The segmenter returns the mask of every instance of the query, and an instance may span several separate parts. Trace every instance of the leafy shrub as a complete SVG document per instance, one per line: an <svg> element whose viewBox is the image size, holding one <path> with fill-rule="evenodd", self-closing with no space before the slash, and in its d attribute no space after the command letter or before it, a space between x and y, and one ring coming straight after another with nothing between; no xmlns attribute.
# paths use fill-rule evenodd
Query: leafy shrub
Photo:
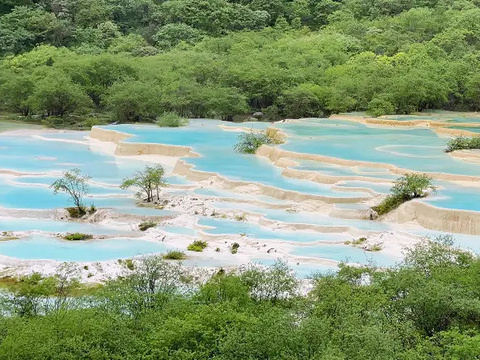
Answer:
<svg viewBox="0 0 480 360"><path fill-rule="evenodd" d="M432 183L432 178L425 174L417 174L413 173L411 174L407 174L397 179L394 185L391 190L392 194L401 197L406 201L410 200L414 198L418 198L426 196L426 193L428 189L435 190L435 188Z"/></svg>
<svg viewBox="0 0 480 360"><path fill-rule="evenodd" d="M259 147L265 144L272 144L273 140L263 133L247 132L242 132L238 137L237 144L234 145L234 149L236 152L248 154L254 154Z"/></svg>
<svg viewBox="0 0 480 360"><path fill-rule="evenodd" d="M393 104L389 101L383 98L374 98L369 102L368 107L366 113L374 117L378 117L384 115L392 114L395 112L395 108Z"/></svg>
<svg viewBox="0 0 480 360"><path fill-rule="evenodd" d="M471 137L471 138L461 136L459 137L450 139L447 145L445 152L452 152L458 150L463 150L480 149L480 136Z"/></svg>
<svg viewBox="0 0 480 360"><path fill-rule="evenodd" d="M78 233L69 233L66 235L64 237L65 240L74 241L81 241L88 240L93 238L93 236L89 234L80 233L76 232Z"/></svg>
<svg viewBox="0 0 480 360"><path fill-rule="evenodd" d="M238 221L246 221L247 217L245 213L241 213L243 214L239 214L235 215L235 220Z"/></svg>
<svg viewBox="0 0 480 360"><path fill-rule="evenodd" d="M144 231L148 230L150 228L157 226L157 223L153 221L145 221L141 223L140 223L138 227L139 227L139 230Z"/></svg>
<svg viewBox="0 0 480 360"><path fill-rule="evenodd" d="M170 251L162 257L164 258L162 259L169 260L184 260L186 257L185 253L184 253L180 251Z"/></svg>
<svg viewBox="0 0 480 360"><path fill-rule="evenodd" d="M70 217L73 218L80 218L85 215L86 215L87 211L85 207L68 207L66 209L69 214Z"/></svg>
<svg viewBox="0 0 480 360"><path fill-rule="evenodd" d="M89 214L94 214L97 210L96 206L93 204L91 204L89 210L88 209Z"/></svg>
<svg viewBox="0 0 480 360"><path fill-rule="evenodd" d="M237 254L238 250L240 246L237 242L235 242L231 245L230 250L232 254Z"/></svg>
<svg viewBox="0 0 480 360"><path fill-rule="evenodd" d="M189 122L187 118L182 117L175 113L171 112L167 112L162 114L156 122L158 126L163 127L179 127L188 125Z"/></svg>
<svg viewBox="0 0 480 360"><path fill-rule="evenodd" d="M198 240L189 245L187 249L190 251L198 252L202 252L208 245L205 241Z"/></svg>
<svg viewBox="0 0 480 360"><path fill-rule="evenodd" d="M380 215L385 214L395 209L403 203L416 198L426 197L428 189L435 191L435 188L432 183L432 179L426 174L417 174L413 173L411 174L407 174L396 180L394 185L391 189L392 194L387 197L378 205L371 208Z"/></svg>

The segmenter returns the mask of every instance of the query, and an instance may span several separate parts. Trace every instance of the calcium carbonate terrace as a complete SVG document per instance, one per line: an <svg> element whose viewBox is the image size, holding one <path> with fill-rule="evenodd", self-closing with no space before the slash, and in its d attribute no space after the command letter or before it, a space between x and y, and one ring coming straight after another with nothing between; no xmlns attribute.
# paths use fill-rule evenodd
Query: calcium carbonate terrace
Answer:
<svg viewBox="0 0 480 360"><path fill-rule="evenodd" d="M204 255L190 254L185 263L194 266L230 266L254 261L269 264L277 258L286 258L302 276L310 271L334 269L339 261L358 263L374 262L381 266L392 265L401 258L401 248L427 235L445 234L434 228L426 229L420 221L371 221L363 215L378 199L379 194L386 194L399 173L395 169L474 177L480 176L480 164L467 161L444 152L448 138L425 126L410 127L366 124L350 120L347 115L345 119L305 119L271 124L258 122L233 124L212 120L191 120L188 126L180 128L162 128L152 125L111 125L98 128L106 133L121 133L129 136L114 143L85 132L16 129L0 133L0 207L4 209L0 221L0 230L14 234L19 239L0 242L0 254L4 260L102 262L179 249L183 252L193 239L204 239L211 244ZM105 210L104 217L93 223L72 222L58 216L59 210L68 205L66 195L53 196L49 186L62 172L74 167L91 176L90 193L85 202ZM161 194L173 205L164 208L138 207L133 192L118 188L123 179L152 161L165 167L168 185ZM438 192L420 202L448 211L467 210L474 214L480 211L480 188L476 182L436 180ZM273 126L286 134L286 143L275 146L289 162L281 164L270 157L238 154L233 149L240 131L260 131ZM160 144L191 148L190 156L171 156L155 153L136 153L131 156L114 154L120 143L133 145ZM368 237L383 244L382 252L368 252L349 243L358 237ZM67 242L59 236L72 231L93 234L94 240L83 242ZM474 251L480 250L475 240L477 234L457 234L457 244ZM138 222L153 218L159 225L144 233L138 230ZM239 255L230 255L228 248L233 240L241 244ZM447 121L475 123L475 119L458 116ZM394 120L415 120L419 117L395 117ZM435 121L435 114L423 119ZM311 155L324 156L324 161Z"/></svg>

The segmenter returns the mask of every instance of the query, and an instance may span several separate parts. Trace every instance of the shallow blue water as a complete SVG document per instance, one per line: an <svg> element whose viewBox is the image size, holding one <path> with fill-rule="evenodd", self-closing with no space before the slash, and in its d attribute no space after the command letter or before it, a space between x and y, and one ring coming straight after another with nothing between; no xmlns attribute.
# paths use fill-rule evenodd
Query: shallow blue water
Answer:
<svg viewBox="0 0 480 360"><path fill-rule="evenodd" d="M43 236L33 236L26 239L0 242L0 254L7 256L23 259L51 259L59 261L79 261L83 262L98 261L129 258L140 255L154 253L164 252L166 248L164 244L135 239L125 239L121 238L102 240L80 241L67 241L56 238Z"/></svg>
<svg viewBox="0 0 480 360"><path fill-rule="evenodd" d="M67 232L71 233L78 232L97 235L106 235L118 233L118 229L112 228L97 224L81 223L75 222L59 221L44 219L15 218L5 217L0 217L0 231L32 231L57 232Z"/></svg>
<svg viewBox="0 0 480 360"><path fill-rule="evenodd" d="M449 128L455 129L469 131L471 132L480 133L480 127L466 127L456 126L454 126Z"/></svg>
<svg viewBox="0 0 480 360"><path fill-rule="evenodd" d="M378 266L384 267L393 265L400 260L400 257L396 258L379 252L366 252L361 249L345 245L334 245L327 244L323 245L307 246L297 247L292 253L299 256L316 257L326 259L332 259L338 261L350 262L364 264L371 263Z"/></svg>
<svg viewBox="0 0 480 360"><path fill-rule="evenodd" d="M276 125L291 136L286 144L280 145L284 149L297 152L310 153L351 160L393 164L402 168L427 172L439 172L468 175L480 175L480 165L469 163L453 158L444 152L448 138L439 137L429 129L384 127L369 127L359 123L337 120L313 120L300 123L285 123Z"/></svg>
<svg viewBox="0 0 480 360"><path fill-rule="evenodd" d="M463 186L451 183L443 182L436 182L440 187L435 195L434 195L421 200L435 206L450 209L468 210L475 211L480 211L480 187L473 187Z"/></svg>
<svg viewBox="0 0 480 360"><path fill-rule="evenodd" d="M321 226L350 226L358 229L370 231L385 231L390 230L393 228L388 224L375 221L363 220L344 219L336 218L325 215L306 212L288 212L284 210L271 209L267 209L248 204L215 202L214 207L221 209L232 209L244 211L249 211L263 214L267 219L280 221L288 223L301 224L309 224Z"/></svg>
<svg viewBox="0 0 480 360"><path fill-rule="evenodd" d="M200 153L202 157L185 159L199 170L218 173L233 180L255 182L288 190L333 197L345 197L366 196L362 194L347 194L340 192L332 191L330 186L301 180L285 178L281 173L281 169L274 166L267 160L254 156L236 153L232 147L236 144L239 133L222 130L218 125L225 123L215 120L191 120L190 126L182 128L160 128L156 126L117 125L102 128L115 130L135 135L125 141L129 142L152 143L161 143L173 145L189 146L196 152ZM265 123L254 123L266 127Z"/></svg>
<svg viewBox="0 0 480 360"><path fill-rule="evenodd" d="M334 242L351 240L351 237L347 235L335 233L324 233L301 231L297 231L271 230L256 224L240 221L204 217L199 219L199 225L213 227L215 228L211 229L203 230L210 234L220 235L241 234L245 234L245 236L261 240L280 240L294 242L312 242L321 241Z"/></svg>

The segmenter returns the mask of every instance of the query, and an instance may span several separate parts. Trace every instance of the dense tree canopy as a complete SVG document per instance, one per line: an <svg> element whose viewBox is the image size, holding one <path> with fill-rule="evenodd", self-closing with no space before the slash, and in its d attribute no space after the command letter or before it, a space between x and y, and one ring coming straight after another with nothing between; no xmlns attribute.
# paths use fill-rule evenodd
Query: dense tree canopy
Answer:
<svg viewBox="0 0 480 360"><path fill-rule="evenodd" d="M424 242L409 251L403 264L387 271L369 267L362 268L342 266L338 274L315 276L313 289L307 297L297 296L298 284L282 261L267 269L249 268L239 276L221 271L205 284L198 286L189 281L178 264L166 263L161 257L127 262L128 268L120 279L108 281L105 287L96 290L80 288L73 272L62 271L54 277L43 278L36 273L17 283L10 281L10 293L2 293L0 325L0 357L11 359L93 358L98 359L296 359L452 359L475 360L480 352L480 293L479 280L480 260L470 254L450 247L450 239L445 238Z"/></svg>
<svg viewBox="0 0 480 360"><path fill-rule="evenodd" d="M379 0L267 0L165 0L36 0L17 2L2 0L0 5L0 50L3 55L0 65L1 108L22 114L46 116L50 113L35 100L35 94L47 75L66 81L57 81L50 86L64 86L71 81L70 92L87 94L92 103L83 103L92 114L109 111L117 121L154 121L156 116L165 112L175 112L184 117L215 117L229 119L234 115L262 110L271 118L311 116L322 116L345 111L367 111L374 116L391 113L404 114L425 109L480 110L480 83L478 71L480 63L480 3L476 0L411 0L401 1ZM135 104L130 115L120 108L122 102ZM66 115L72 115L85 106L66 108Z"/></svg>

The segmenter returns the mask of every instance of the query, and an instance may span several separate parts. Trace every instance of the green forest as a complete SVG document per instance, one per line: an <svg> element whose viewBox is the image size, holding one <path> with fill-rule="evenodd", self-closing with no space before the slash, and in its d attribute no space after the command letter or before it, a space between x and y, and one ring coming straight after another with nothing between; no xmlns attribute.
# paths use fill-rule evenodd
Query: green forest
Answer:
<svg viewBox="0 0 480 360"><path fill-rule="evenodd" d="M39 120L51 126L77 125L86 127L111 120L122 122L153 121L166 112L189 118L207 117L232 120L233 116L260 111L269 119L327 116L339 112L366 111L373 116L388 114L403 114L430 109L476 111L480 109L480 0L130 0L0 0L0 106L8 116Z"/></svg>
<svg viewBox="0 0 480 360"><path fill-rule="evenodd" d="M312 289L307 296L298 296L299 284L285 264L280 262L267 269L249 268L241 274L231 274L221 270L206 283L199 286L183 273L181 265L169 264L158 258L126 263L127 274L119 279L109 281L101 288L81 288L67 268L55 277L43 278L36 274L9 283L3 280L3 284L10 292L1 294L0 343L0 359L208 359L323 359L327 360L376 359L444 359L471 360L480 358L480 260L467 253L451 247L451 239L445 238L418 244L407 253L403 263L386 271L380 271L373 266L359 268L343 266L337 274L314 276Z"/></svg>

